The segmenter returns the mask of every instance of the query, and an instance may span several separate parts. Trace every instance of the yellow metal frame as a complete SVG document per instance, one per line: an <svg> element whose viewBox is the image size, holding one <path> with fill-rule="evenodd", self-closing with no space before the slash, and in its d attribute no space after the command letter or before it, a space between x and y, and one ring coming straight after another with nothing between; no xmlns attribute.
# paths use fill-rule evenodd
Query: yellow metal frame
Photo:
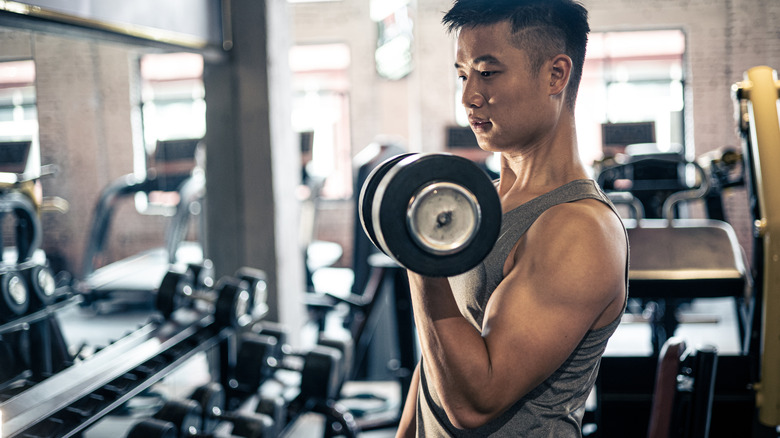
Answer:
<svg viewBox="0 0 780 438"><path fill-rule="evenodd" d="M778 91L780 87L776 71L766 66L757 66L747 71L743 82L734 85L734 92L740 107L739 124L742 132L749 140L748 145L755 163L755 194L759 202L760 218L756 218L755 233L763 242L763 298L761 364L760 382L755 385L757 406L759 410L759 421L768 426L780 425L780 189L780 122L778 118Z"/></svg>

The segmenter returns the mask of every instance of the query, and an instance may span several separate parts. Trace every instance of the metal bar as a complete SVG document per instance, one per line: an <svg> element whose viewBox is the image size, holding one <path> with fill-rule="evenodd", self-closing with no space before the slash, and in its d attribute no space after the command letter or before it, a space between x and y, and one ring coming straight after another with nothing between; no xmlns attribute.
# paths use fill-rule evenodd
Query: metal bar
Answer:
<svg viewBox="0 0 780 438"><path fill-rule="evenodd" d="M760 216L756 222L756 232L763 242L763 313L762 317L763 325L761 367L761 380L757 385L756 402L759 409L759 421L765 425L770 426L780 425L780 369L777 365L780 361L780 192L775 189L780 186L780 171L777 167L780 162L780 125L777 108L778 96L777 72L768 66L759 66L746 71L746 81L742 83L737 94L741 99L747 99L747 108L749 120L749 145L755 161L755 195L758 199Z"/></svg>
<svg viewBox="0 0 780 438"><path fill-rule="evenodd" d="M139 391L160 379L182 358L186 358L212 343L199 338L193 344L185 344L205 330L211 330L210 326L213 322L213 316L207 316L183 327L174 321L158 327L152 324L144 326L102 350L92 358L66 369L0 405L4 417L3 432L5 438L17 437L26 430L62 411L82 399L105 389L109 384L143 365L152 359L160 357L169 363L164 372L157 372L135 387ZM114 401L106 409L110 411L137 392L133 390L123 394L118 394ZM177 345L185 345L184 351L178 351L169 358L163 356ZM105 414L102 410L88 419L81 419L85 426Z"/></svg>

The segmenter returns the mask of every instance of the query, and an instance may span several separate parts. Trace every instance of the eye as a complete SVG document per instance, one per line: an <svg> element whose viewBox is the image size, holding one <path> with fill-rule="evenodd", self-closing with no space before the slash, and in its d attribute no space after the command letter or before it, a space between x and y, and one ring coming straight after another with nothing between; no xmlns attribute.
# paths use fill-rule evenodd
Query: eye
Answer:
<svg viewBox="0 0 780 438"><path fill-rule="evenodd" d="M481 77L490 77L494 76L497 72L498 71L480 71L479 73Z"/></svg>

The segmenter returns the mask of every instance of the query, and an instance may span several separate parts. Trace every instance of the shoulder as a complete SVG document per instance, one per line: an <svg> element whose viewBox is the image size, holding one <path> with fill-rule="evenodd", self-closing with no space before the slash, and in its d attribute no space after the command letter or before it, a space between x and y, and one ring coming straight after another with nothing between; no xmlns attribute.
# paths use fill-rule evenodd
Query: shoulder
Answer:
<svg viewBox="0 0 780 438"><path fill-rule="evenodd" d="M595 294L594 299L613 297L624 286L627 250L627 241L622 223L609 206L594 198L553 206L542 214L526 233L524 245L517 247L516 265L522 269L532 266L534 271L526 273L546 284L545 290L558 292L562 294Z"/></svg>

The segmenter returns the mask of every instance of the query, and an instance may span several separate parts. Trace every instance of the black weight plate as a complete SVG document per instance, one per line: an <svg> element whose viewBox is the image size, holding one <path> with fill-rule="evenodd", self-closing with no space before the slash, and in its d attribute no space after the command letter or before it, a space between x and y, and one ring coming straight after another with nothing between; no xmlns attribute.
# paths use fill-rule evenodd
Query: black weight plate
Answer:
<svg viewBox="0 0 780 438"><path fill-rule="evenodd" d="M303 398L307 400L320 400L322 401L335 399L340 388L340 375L343 358L340 352L334 348L317 345L305 354L303 369L301 375L300 393Z"/></svg>
<svg viewBox="0 0 780 438"><path fill-rule="evenodd" d="M267 290L266 273L259 269L248 267L240 267L233 276L248 283L247 289L250 293L250 309L255 309L259 306L263 306L267 307Z"/></svg>
<svg viewBox="0 0 780 438"><path fill-rule="evenodd" d="M55 292L56 286L53 274L47 266L36 265L21 271L33 293L31 294L32 302L41 307L45 307L54 303L56 299Z"/></svg>
<svg viewBox="0 0 780 438"><path fill-rule="evenodd" d="M173 312L180 307L186 293L191 293L193 287L192 274L187 272L168 271L163 278L157 292L155 301L156 307L166 319L170 317Z"/></svg>
<svg viewBox="0 0 780 438"><path fill-rule="evenodd" d="M166 402L163 406L152 418L173 423L178 431L178 436L183 437L197 434L201 429L202 424L201 422L202 414L201 409L197 402L193 400L171 400Z"/></svg>
<svg viewBox="0 0 780 438"><path fill-rule="evenodd" d="M29 289L25 283L24 279L20 274L15 271L8 271L0 275L0 293L2 300L0 303L0 319L10 320L15 316L23 315L28 309L29 305ZM24 295L20 292L26 291Z"/></svg>
<svg viewBox="0 0 780 438"><path fill-rule="evenodd" d="M261 395L256 408L256 412L267 416L271 418L273 422L273 427L268 431L270 436L278 436L278 433L286 426L287 410L285 398L280 395Z"/></svg>
<svg viewBox="0 0 780 438"><path fill-rule="evenodd" d="M370 172L361 189L359 200L358 212L361 223L365 232L371 241L377 248L381 249L377 242L372 219L372 208L377 187L386 173L397 163L407 157L413 155L417 155L414 153L404 153L389 158L380 163Z"/></svg>
<svg viewBox="0 0 780 438"><path fill-rule="evenodd" d="M213 263L210 259L205 259L199 263L191 263L187 265L187 269L192 275L194 287L202 288L209 288L214 286L214 279L215 269Z"/></svg>
<svg viewBox="0 0 780 438"><path fill-rule="evenodd" d="M238 383L253 394L265 380L273 373L273 369L268 363L274 352L277 348L277 339L269 336L248 332L242 334L239 339L235 371L235 377Z"/></svg>
<svg viewBox="0 0 780 438"><path fill-rule="evenodd" d="M269 433L274 431L274 421L270 416L259 413L245 412L233 414L231 418L231 423L233 424L232 435L245 438L260 438L274 436Z"/></svg>
<svg viewBox="0 0 780 438"><path fill-rule="evenodd" d="M199 404L202 413L201 418L202 426L201 428L204 433L212 433L220 422L219 418L225 410L225 391L221 384L217 382L210 382L198 387L189 398Z"/></svg>
<svg viewBox="0 0 780 438"><path fill-rule="evenodd" d="M500 201L495 187L487 174L474 163L467 159L453 155L440 154L422 154L404 159L398 163L384 176L377 189L372 215L380 248L397 262L408 269L423 275L441 277L457 275L467 271L480 263L493 247L500 231L502 213ZM434 255L422 249L413 239L407 226L406 215L410 202L419 189L429 184L443 181L450 182L466 188L475 195L481 209L481 221L475 236L463 249L449 255Z"/></svg>
<svg viewBox="0 0 780 438"><path fill-rule="evenodd" d="M354 350L354 344L352 338L348 337L338 338L328 337L321 334L319 339L317 340L317 344L327 347L334 348L342 354L343 362L340 373L340 382L342 383L348 379L351 375L351 367L353 362Z"/></svg>
<svg viewBox="0 0 780 438"><path fill-rule="evenodd" d="M234 278L226 277L220 280L216 305L214 312L215 321L218 326L239 328L245 326L250 322L249 307L250 295L246 288L247 283Z"/></svg>
<svg viewBox="0 0 780 438"><path fill-rule="evenodd" d="M146 419L136 424L131 428L125 438L177 438L178 434L175 426L172 422L155 419Z"/></svg>

